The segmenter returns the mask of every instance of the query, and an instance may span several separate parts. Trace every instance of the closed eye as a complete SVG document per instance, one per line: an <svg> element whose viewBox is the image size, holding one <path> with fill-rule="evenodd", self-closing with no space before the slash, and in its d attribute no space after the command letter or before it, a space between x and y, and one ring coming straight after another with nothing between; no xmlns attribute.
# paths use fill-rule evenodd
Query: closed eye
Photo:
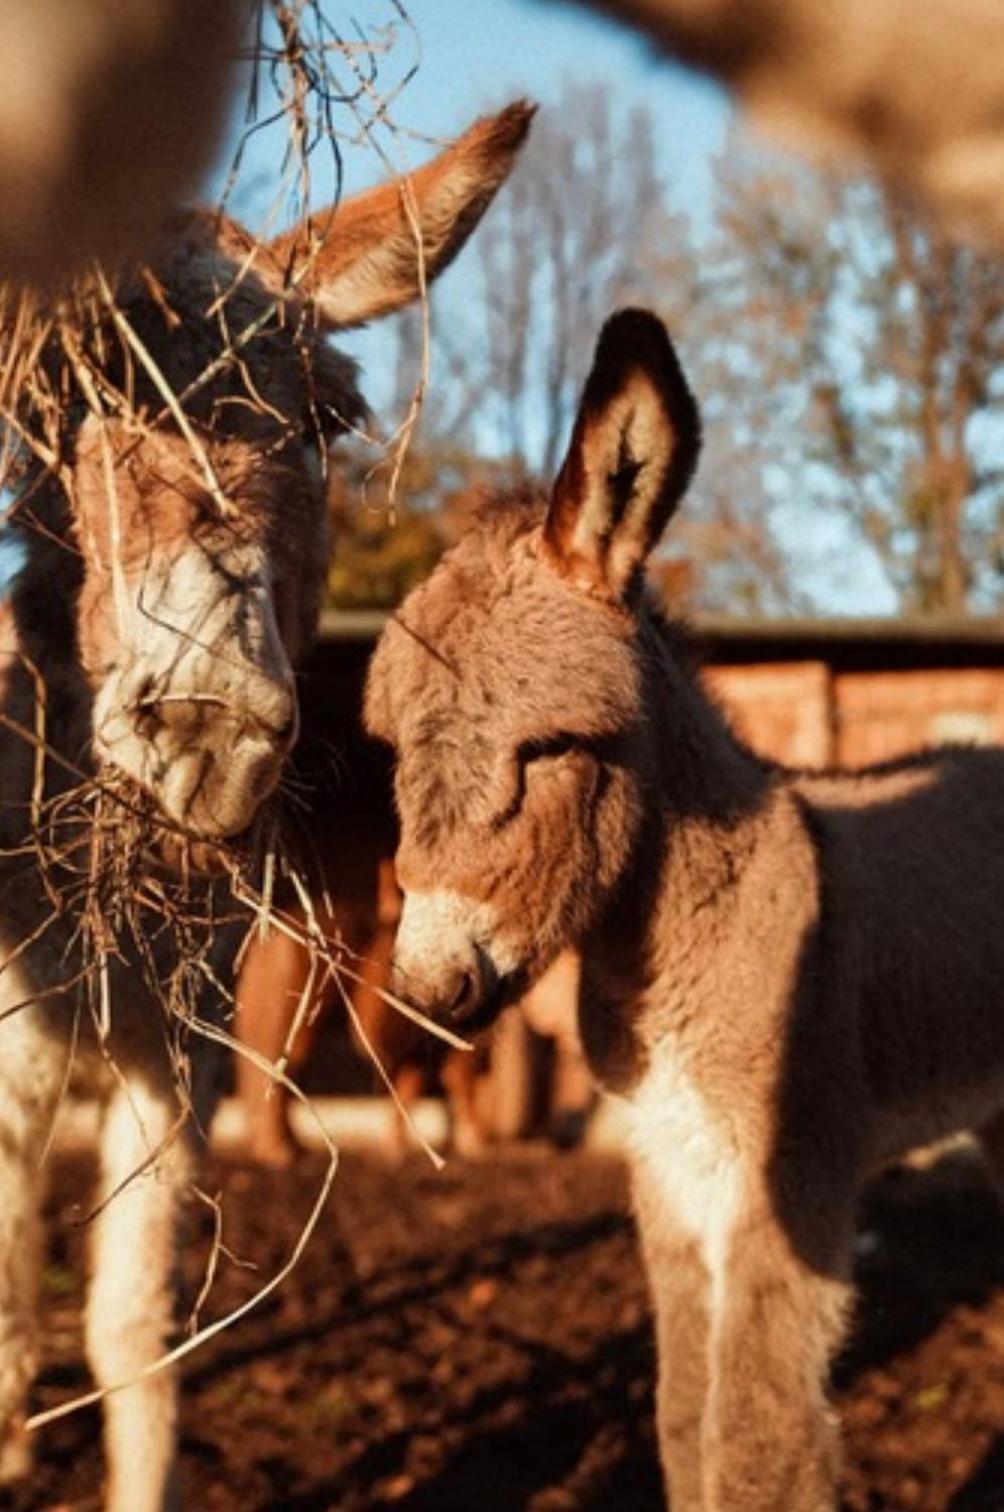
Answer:
<svg viewBox="0 0 1004 1512"><path fill-rule="evenodd" d="M566 732L560 732L554 735L522 742L517 749L517 762L524 768L538 761L549 759L557 759L583 747L580 739Z"/></svg>
<svg viewBox="0 0 1004 1512"><path fill-rule="evenodd" d="M535 767L554 762L583 749L581 739L564 732L521 742L505 766L504 790L505 796L492 818L492 829L499 830L513 820L521 811L526 795L529 772Z"/></svg>

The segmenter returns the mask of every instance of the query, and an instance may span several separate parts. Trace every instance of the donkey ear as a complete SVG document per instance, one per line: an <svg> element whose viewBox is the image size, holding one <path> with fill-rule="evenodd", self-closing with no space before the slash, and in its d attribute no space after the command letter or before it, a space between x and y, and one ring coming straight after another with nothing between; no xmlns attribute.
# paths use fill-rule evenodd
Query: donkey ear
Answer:
<svg viewBox="0 0 1004 1512"><path fill-rule="evenodd" d="M312 298L321 319L332 329L350 327L391 312L419 298L423 282L430 283L457 255L514 165L537 107L519 100L495 116L479 119L453 144L421 169L343 202L268 244L269 262L285 282L293 282Z"/></svg>
<svg viewBox="0 0 1004 1512"><path fill-rule="evenodd" d="M664 326L653 314L629 308L614 315L603 328L580 405L569 450L555 484L544 529L545 548L559 570L583 586L618 601L629 597L643 562L656 543L692 476L700 446L700 415Z"/></svg>

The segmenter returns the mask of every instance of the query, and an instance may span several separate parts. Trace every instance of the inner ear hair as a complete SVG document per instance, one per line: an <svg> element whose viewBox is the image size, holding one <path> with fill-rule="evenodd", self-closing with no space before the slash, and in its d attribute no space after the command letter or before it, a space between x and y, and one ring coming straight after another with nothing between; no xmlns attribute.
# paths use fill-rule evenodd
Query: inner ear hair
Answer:
<svg viewBox="0 0 1004 1512"><path fill-rule="evenodd" d="M584 586L621 600L630 592L641 565L663 531L694 471L700 444L699 414L664 326L654 315L640 310L625 310L610 318L601 333L593 366L585 387L569 451L554 488L545 529L545 545L561 571Z"/></svg>
<svg viewBox="0 0 1004 1512"><path fill-rule="evenodd" d="M623 515L630 499L635 492L639 475L645 464L634 457L631 451L628 436L622 433L619 454L616 467L608 476L608 480L615 507L615 518L620 519Z"/></svg>
<svg viewBox="0 0 1004 1512"><path fill-rule="evenodd" d="M261 272L285 287L292 280L311 293L320 319L331 329L345 329L389 313L421 297L427 285L453 261L511 171L531 125L536 106L519 99L495 115L479 119L449 147L421 167L323 211L274 239L266 248Z"/></svg>

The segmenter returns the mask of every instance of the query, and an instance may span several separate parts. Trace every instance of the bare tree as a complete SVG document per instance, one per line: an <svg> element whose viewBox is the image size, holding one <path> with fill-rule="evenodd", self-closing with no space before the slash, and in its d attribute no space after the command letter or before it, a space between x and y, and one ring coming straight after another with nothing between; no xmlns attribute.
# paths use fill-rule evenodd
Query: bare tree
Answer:
<svg viewBox="0 0 1004 1512"><path fill-rule="evenodd" d="M467 505L467 491L489 476L494 484L553 473L567 439L595 332L614 307L633 302L657 307L673 326L707 396L708 464L701 472L699 502L660 569L674 602L682 606L750 614L803 608L750 447L736 455L737 411L731 401L736 375L723 385L715 313L702 307L706 247L686 217L671 209L659 165L653 120L643 109L623 115L604 86L567 86L560 108L540 115L526 156L470 261L449 289L448 319L436 320L438 293L432 311L434 376L415 445L422 458L409 465L399 507L438 510L442 535L452 537ZM420 319L411 311L397 324L393 415L405 410L423 359ZM368 535L373 523L352 525Z"/></svg>
<svg viewBox="0 0 1004 1512"><path fill-rule="evenodd" d="M623 118L603 86L568 85L560 105L538 118L529 159L511 183L504 211L478 249L479 261L468 288L470 317L460 336L451 310L451 336L440 359L453 395L450 413L442 418L451 430L466 429L466 443L516 458L526 472L547 474L554 467L566 438L595 331L612 306L632 300L653 302L658 295L648 271L647 247L667 241L672 223L657 163L652 119L642 110Z"/></svg>
<svg viewBox="0 0 1004 1512"><path fill-rule="evenodd" d="M879 180L848 180L789 165L766 167L762 158L731 155L720 175L721 211L718 242L703 264L701 308L712 327L703 334L738 425L755 434L762 465L773 464L788 488L843 514L872 551L904 610L953 613L999 604L1004 583L1004 454L994 434L1004 400L1004 271L999 262L950 240L925 211Z"/></svg>
<svg viewBox="0 0 1004 1512"><path fill-rule="evenodd" d="M729 83L755 119L800 151L865 162L919 196L954 230L1004 243L1004 207L1000 187L1004 132L1004 84L998 62L1004 42L1004 10L995 0L842 0L836 5L814 0L589 0L595 7L645 30L659 47Z"/></svg>
<svg viewBox="0 0 1004 1512"><path fill-rule="evenodd" d="M419 445L446 464L438 496L433 474L416 495L427 508L475 477L475 458L494 458L493 479L553 473L568 432L593 334L613 308L632 301L654 307L674 330L703 403L706 442L693 504L662 568L674 600L690 608L735 614L811 612L845 594L849 612L865 607L862 581L909 613L996 608L1004 595L1004 451L996 441L1004 389L1004 272L994 260L950 241L922 209L879 180L849 180L732 140L716 170L713 223L699 228L670 208L660 172L652 122L642 111L625 118L602 87L568 88L562 107L539 118L535 139L478 246L478 258L450 288L449 319L433 332L434 377ZM419 332L404 326L399 337L400 409L419 365Z"/></svg>

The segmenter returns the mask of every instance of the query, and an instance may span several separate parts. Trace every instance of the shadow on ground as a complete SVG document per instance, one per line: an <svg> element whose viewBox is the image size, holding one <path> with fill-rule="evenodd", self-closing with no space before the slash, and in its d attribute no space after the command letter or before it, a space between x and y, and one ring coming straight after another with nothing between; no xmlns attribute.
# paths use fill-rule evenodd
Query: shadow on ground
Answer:
<svg viewBox="0 0 1004 1512"><path fill-rule="evenodd" d="M186 1376L182 1461L188 1504L210 1512L354 1512L382 1507L416 1512L655 1512L662 1504L652 1420L653 1350L622 1167L609 1156L531 1151L436 1173L418 1161L396 1171L375 1159L346 1158L320 1229L291 1279L265 1307L194 1357ZM862 1210L861 1305L858 1329L835 1373L847 1441L845 1503L850 1512L999 1512L1004 1506L1004 1219L975 1161L952 1156L930 1170L889 1173L870 1192ZM310 1159L294 1173L256 1173L235 1164L214 1163L201 1184L224 1195L226 1251L257 1271L224 1259L211 1304L216 1313L237 1304L281 1264L301 1229L322 1175ZM67 1219L84 1201L85 1166L78 1160L57 1164L51 1207L60 1223L43 1284L46 1351L37 1404L51 1405L84 1386L77 1315L84 1234ZM101 1480L97 1414L89 1410L54 1426L42 1437L39 1471L29 1497L8 1502L20 1512L60 1505L97 1512ZM184 1252L186 1287L194 1298L203 1273L210 1220L202 1205L192 1205Z"/></svg>

